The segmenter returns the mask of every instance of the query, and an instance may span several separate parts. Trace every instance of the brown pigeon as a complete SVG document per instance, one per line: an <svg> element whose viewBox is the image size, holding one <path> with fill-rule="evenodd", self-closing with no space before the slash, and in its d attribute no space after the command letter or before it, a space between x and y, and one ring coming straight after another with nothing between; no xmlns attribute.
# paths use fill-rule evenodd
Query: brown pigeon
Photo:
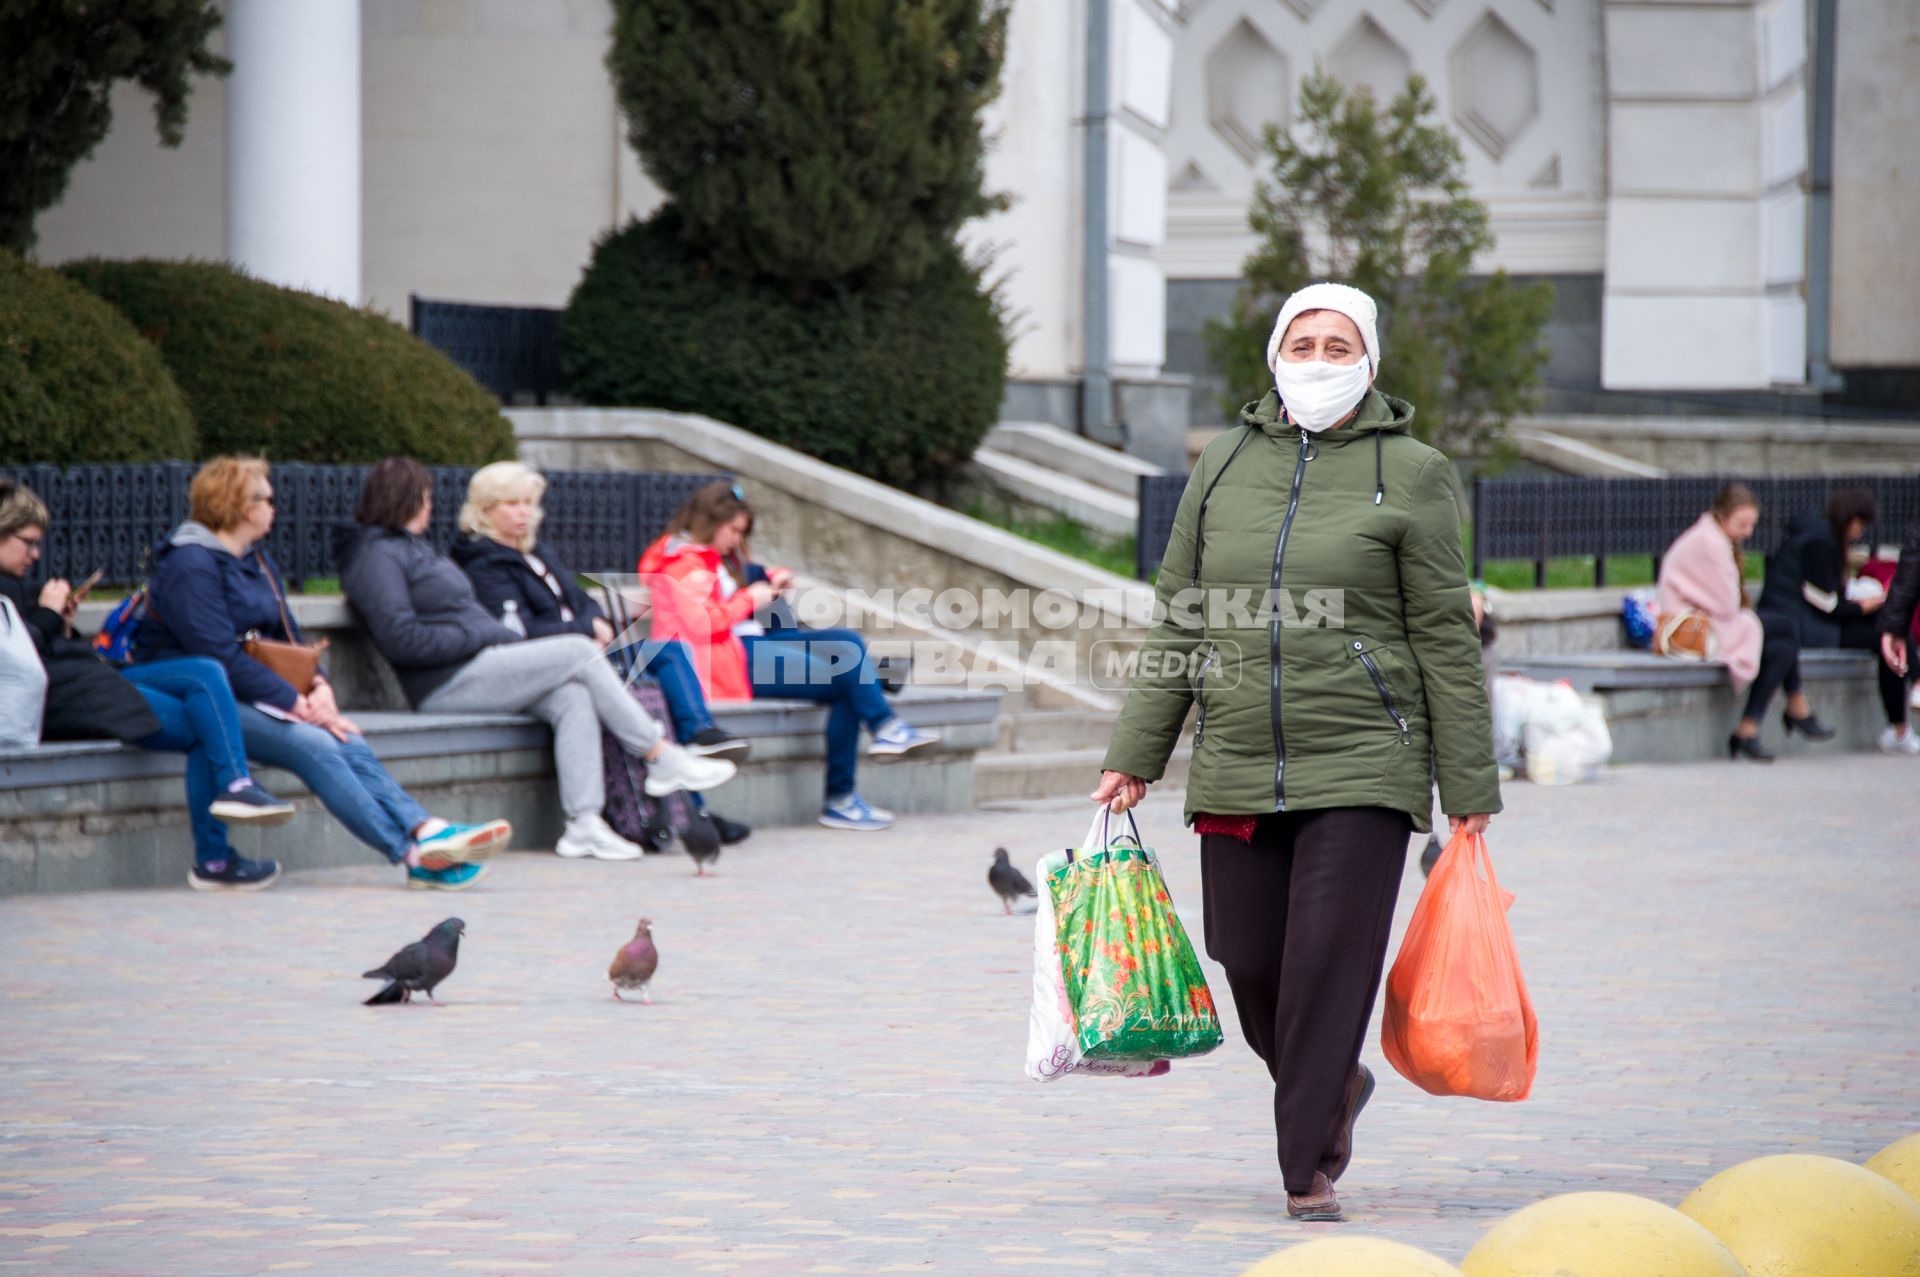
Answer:
<svg viewBox="0 0 1920 1277"><path fill-rule="evenodd" d="M613 997L622 1001L621 990L638 990L644 1003L652 1003L646 987L657 970L659 956L651 935L651 919L641 918L634 935L616 954L608 970L608 976L613 986Z"/></svg>
<svg viewBox="0 0 1920 1277"><path fill-rule="evenodd" d="M988 878L991 888L1002 898L1004 911L1010 915L1012 901L1019 897L1036 897L1037 893L1034 887L1020 871L1009 863L1009 852L1004 848L997 848L993 865L989 869Z"/></svg>
<svg viewBox="0 0 1920 1277"><path fill-rule="evenodd" d="M410 1001L412 992L421 991L433 1002L433 989L452 973L457 962L457 951L465 925L460 918L448 918L435 926L423 940L412 943L397 951L383 966L363 973L363 978L388 980L380 991L365 1001L364 1005L378 1005Z"/></svg>

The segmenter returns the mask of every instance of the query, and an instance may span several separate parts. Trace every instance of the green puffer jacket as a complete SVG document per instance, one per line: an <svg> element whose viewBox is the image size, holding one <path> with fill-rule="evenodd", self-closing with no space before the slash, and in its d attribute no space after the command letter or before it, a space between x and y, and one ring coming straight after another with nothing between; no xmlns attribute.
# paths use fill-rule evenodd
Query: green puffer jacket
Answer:
<svg viewBox="0 0 1920 1277"><path fill-rule="evenodd" d="M1242 412L1242 424L1208 445L1186 487L1158 578L1155 619L1103 767L1150 780L1161 778L1192 704L1199 705L1186 813L1245 814L1352 806L1384 807L1409 813L1418 831L1428 831L1434 779L1447 814L1497 813L1501 808L1479 640L1472 616L1449 460L1407 434L1413 408L1370 390L1353 422L1315 437L1286 424L1274 392Z"/></svg>

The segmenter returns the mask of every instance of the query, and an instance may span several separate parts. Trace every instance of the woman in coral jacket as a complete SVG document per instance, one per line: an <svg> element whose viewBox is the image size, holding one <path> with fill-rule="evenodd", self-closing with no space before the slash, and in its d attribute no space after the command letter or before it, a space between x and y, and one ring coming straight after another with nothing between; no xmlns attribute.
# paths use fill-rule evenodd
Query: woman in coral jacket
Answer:
<svg viewBox="0 0 1920 1277"><path fill-rule="evenodd" d="M862 638L852 630L770 627L758 618L794 580L788 568L763 569L749 560L747 543L754 516L738 485L718 481L699 489L668 523L668 531L643 553L637 570L651 589L655 639L686 642L708 700L737 700L764 697L812 700L829 705L825 801L818 823L829 828L865 831L886 829L895 816L864 801L855 788L860 728L864 724L871 734L868 754L887 760L935 744L937 738L912 728L897 717L887 701Z"/></svg>

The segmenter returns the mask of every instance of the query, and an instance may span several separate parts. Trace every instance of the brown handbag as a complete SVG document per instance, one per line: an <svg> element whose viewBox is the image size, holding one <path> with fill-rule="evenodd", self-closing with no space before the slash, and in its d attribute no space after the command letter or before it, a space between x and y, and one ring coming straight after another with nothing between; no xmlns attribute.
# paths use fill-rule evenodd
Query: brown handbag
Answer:
<svg viewBox="0 0 1920 1277"><path fill-rule="evenodd" d="M310 694L317 679L321 655L330 643L324 639L316 645L260 638L258 631L252 631L241 640L246 654L291 685L298 694L304 696ZM284 633L291 635L295 632L291 624L285 602L273 573L261 555L256 558L278 604Z"/></svg>

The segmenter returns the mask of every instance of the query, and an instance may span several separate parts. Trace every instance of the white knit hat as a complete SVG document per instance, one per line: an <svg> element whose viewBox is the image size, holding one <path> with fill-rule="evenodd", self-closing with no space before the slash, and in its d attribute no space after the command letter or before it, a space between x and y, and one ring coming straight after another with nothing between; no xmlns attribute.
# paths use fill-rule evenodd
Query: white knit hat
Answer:
<svg viewBox="0 0 1920 1277"><path fill-rule="evenodd" d="M1361 290L1343 284L1325 282L1308 285L1291 295L1281 309L1267 347L1267 360L1270 371L1277 369L1282 340L1291 322L1301 314L1312 310L1330 310L1348 317L1359 330L1371 370L1377 376L1380 358L1377 330L1377 308L1373 299Z"/></svg>

